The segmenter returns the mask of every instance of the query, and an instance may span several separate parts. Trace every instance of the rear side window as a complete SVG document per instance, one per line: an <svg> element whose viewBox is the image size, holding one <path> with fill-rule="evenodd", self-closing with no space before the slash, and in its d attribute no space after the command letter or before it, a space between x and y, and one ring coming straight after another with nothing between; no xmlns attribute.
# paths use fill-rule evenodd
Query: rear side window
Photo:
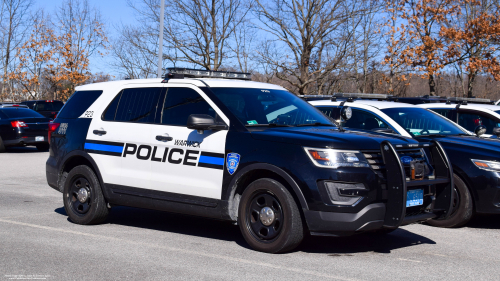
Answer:
<svg viewBox="0 0 500 281"><path fill-rule="evenodd" d="M166 125L181 126L186 126L189 115L194 114L206 114L216 118L216 112L211 107L195 90L188 88L168 88L163 107L161 123Z"/></svg>
<svg viewBox="0 0 500 281"><path fill-rule="evenodd" d="M451 117L451 110L449 109L429 109L449 119L453 119Z"/></svg>
<svg viewBox="0 0 500 281"><path fill-rule="evenodd" d="M42 115L30 109L26 108L14 108L10 109L4 109L3 111L5 115L9 118L27 118L31 117L40 118L47 118Z"/></svg>
<svg viewBox="0 0 500 281"><path fill-rule="evenodd" d="M102 93L102 91L76 91L70 98L66 103L57 116L59 118L71 119L75 119L81 116L95 101Z"/></svg>
<svg viewBox="0 0 500 281"><path fill-rule="evenodd" d="M104 114L103 119L109 121L133 122L144 123L154 123L156 114L157 107L162 88L135 88L131 89L125 89L113 100ZM116 108L114 116L112 115Z"/></svg>

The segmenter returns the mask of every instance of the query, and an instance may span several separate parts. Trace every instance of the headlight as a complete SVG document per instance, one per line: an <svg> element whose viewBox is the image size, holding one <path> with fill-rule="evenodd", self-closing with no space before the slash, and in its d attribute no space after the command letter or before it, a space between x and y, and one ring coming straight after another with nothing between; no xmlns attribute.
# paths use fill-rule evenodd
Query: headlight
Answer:
<svg viewBox="0 0 500 281"><path fill-rule="evenodd" d="M370 167L369 163L361 152L357 151L345 151L330 149L304 148L307 153L314 164L319 167L329 168L350 167Z"/></svg>
<svg viewBox="0 0 500 281"><path fill-rule="evenodd" d="M500 162L490 161L481 160L471 159L471 160L478 168L491 171L496 171L500 172Z"/></svg>

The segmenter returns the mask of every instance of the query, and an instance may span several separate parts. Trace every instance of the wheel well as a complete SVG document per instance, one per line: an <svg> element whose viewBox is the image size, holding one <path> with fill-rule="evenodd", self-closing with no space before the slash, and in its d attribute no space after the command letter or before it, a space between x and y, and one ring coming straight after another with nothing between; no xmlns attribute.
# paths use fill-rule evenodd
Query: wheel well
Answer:
<svg viewBox="0 0 500 281"><path fill-rule="evenodd" d="M93 172L97 174L92 164L89 160L82 156L77 155L70 158L65 162L60 172L59 171L58 182L58 186L60 191L63 192L64 184L66 177L71 170L77 166L84 165L88 166L89 167L93 170Z"/></svg>
<svg viewBox="0 0 500 281"><path fill-rule="evenodd" d="M236 221L238 216L238 212L239 204L241 196L250 183L256 180L263 178L269 178L277 181L283 185L290 193L293 197L296 203L299 208L300 213L304 222L304 216L301 204L295 192L288 182L284 178L278 174L270 170L262 169L256 169L246 173L237 180L235 185L228 200L228 209L229 215L231 219Z"/></svg>

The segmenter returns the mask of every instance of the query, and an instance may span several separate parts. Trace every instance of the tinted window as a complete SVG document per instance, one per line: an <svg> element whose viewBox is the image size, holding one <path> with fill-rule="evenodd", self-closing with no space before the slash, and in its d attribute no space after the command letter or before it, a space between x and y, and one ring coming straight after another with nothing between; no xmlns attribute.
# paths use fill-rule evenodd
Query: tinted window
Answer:
<svg viewBox="0 0 500 281"><path fill-rule="evenodd" d="M102 91L76 91L70 98L66 103L57 116L59 118L75 119L81 116L95 101L102 93Z"/></svg>
<svg viewBox="0 0 500 281"><path fill-rule="evenodd" d="M101 118L105 121L111 121L115 120L116 112L122 93L121 91L110 104L103 115L103 118Z"/></svg>
<svg viewBox="0 0 500 281"><path fill-rule="evenodd" d="M221 102L245 125L250 126L274 124L294 126L298 125L320 123L334 126L330 119L312 106L298 97L284 90L266 89L238 88L210 88Z"/></svg>
<svg viewBox="0 0 500 281"><path fill-rule="evenodd" d="M10 109L6 109L2 110L7 117L10 118L27 118L32 117L41 118L45 118L44 116L30 109L26 108L15 108Z"/></svg>
<svg viewBox="0 0 500 281"><path fill-rule="evenodd" d="M35 111L58 111L62 108L64 104L62 102L58 101L47 102L45 101L40 101L38 102L37 102L34 108Z"/></svg>
<svg viewBox="0 0 500 281"><path fill-rule="evenodd" d="M161 92L161 88L136 88L132 89L126 89L122 92L114 120L117 121L128 122L151 123L155 121L156 110L159 98Z"/></svg>
<svg viewBox="0 0 500 281"><path fill-rule="evenodd" d="M169 88L167 91L163 107L161 122L163 124L178 126L186 126L189 115L194 114L207 114L213 117L216 117L216 113L211 107L195 90L188 88Z"/></svg>
<svg viewBox="0 0 500 281"><path fill-rule="evenodd" d="M339 120L341 117L340 112L341 112L340 108L336 106L334 107L330 107L318 106L317 108L324 114L329 117L335 120Z"/></svg>
<svg viewBox="0 0 500 281"><path fill-rule="evenodd" d="M381 129L379 128L386 129L390 127L387 124L375 115L371 113L367 112L363 110L355 109L351 107L352 111L352 117L344 123L344 127L349 128L354 128L368 130L370 130Z"/></svg>
<svg viewBox="0 0 500 281"><path fill-rule="evenodd" d="M472 113L459 113L458 121L459 125L472 132L474 132L475 128L480 125L486 126L487 129L486 134L493 134L493 128L498 127L500 127L500 123L498 121L483 115L476 114Z"/></svg>
<svg viewBox="0 0 500 281"><path fill-rule="evenodd" d="M449 119L451 119L451 110L449 109L430 109L433 111Z"/></svg>
<svg viewBox="0 0 500 281"><path fill-rule="evenodd" d="M422 108L390 108L380 110L383 112L395 121L407 131L414 136L434 134L447 135L452 135L465 134L461 129L452 122L444 118L440 115ZM354 118L356 113L352 113Z"/></svg>

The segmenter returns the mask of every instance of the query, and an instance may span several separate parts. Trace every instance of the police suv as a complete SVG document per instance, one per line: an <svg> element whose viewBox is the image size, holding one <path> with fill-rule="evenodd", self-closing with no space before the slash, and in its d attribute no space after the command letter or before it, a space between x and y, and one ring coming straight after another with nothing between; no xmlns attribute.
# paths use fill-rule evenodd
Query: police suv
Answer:
<svg viewBox="0 0 500 281"><path fill-rule="evenodd" d="M451 210L452 168L439 142L420 143L409 138L343 130L311 105L279 86L249 81L249 74L180 69L171 69L166 79L130 80L92 84L79 87L50 126L50 155L46 166L47 179L50 186L63 193L64 207L71 221L80 224L95 224L103 222L112 206L120 205L161 210L237 222L246 241L255 250L274 253L293 250L302 240L305 234L341 236L364 232L389 232L402 225L437 218L446 218ZM422 171L415 173L405 159L412 156ZM430 149L430 159L421 151L424 146Z"/></svg>
<svg viewBox="0 0 500 281"><path fill-rule="evenodd" d="M472 134L452 121L436 113L421 107L440 106L447 106L446 104L434 103L421 104L420 107L398 102L391 102L392 97L378 94L335 94L332 102L332 96L314 97L302 96L306 99L316 99L309 102L325 114L336 119L340 119L341 111L350 110L353 118L343 120L343 126L350 129L381 132L410 137L424 143L434 140L439 142L447 153L453 168L454 176L454 194L451 215L446 219L436 219L427 221L432 225L442 227L455 227L462 226L470 220L474 213L500 214L500 139L487 139L478 137L485 131L485 127L479 124L470 129L478 134ZM435 111L439 112L446 116L441 110L449 110L445 108L437 107Z"/></svg>

